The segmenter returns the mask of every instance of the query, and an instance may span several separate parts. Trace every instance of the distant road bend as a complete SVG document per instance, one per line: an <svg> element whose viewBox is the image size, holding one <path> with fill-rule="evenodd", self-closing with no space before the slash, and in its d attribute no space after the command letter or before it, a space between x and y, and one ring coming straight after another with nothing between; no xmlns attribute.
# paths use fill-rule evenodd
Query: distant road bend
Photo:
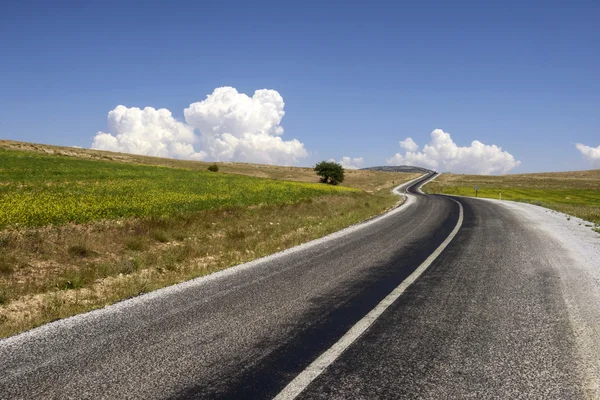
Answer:
<svg viewBox="0 0 600 400"><path fill-rule="evenodd" d="M527 398L554 399L600 398L600 294L594 264L600 269L597 258L582 253L599 250L593 242L570 245L541 225L553 219L525 206L475 199L423 195L418 188L431 177L432 173L400 187L408 196L405 205L380 218L283 253L142 296L97 311L56 322L0 342L0 399L63 398L116 399L203 398L354 399L393 398Z"/></svg>

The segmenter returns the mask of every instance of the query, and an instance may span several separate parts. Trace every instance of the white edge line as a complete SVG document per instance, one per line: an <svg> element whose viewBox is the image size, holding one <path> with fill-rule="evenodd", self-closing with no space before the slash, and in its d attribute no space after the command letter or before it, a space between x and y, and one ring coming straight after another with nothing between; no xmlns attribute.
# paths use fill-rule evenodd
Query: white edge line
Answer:
<svg viewBox="0 0 600 400"><path fill-rule="evenodd" d="M456 235L461 227L463 220L463 207L458 201L451 199L459 205L459 219L454 229L439 247L407 278L387 296L372 310L364 317L360 320L340 339L330 348L322 354L284 388L273 400L290 400L294 399L331 364L357 339L369 328L382 313L400 297L403 293L432 263L448 245Z"/></svg>
<svg viewBox="0 0 600 400"><path fill-rule="evenodd" d="M154 300L160 297L190 288L195 287L256 267L265 262L272 261L344 236L382 220L405 210L411 205L414 197L406 193L407 188L419 179L423 178L428 174L424 174L394 188L393 193L407 198L402 204L385 213L370 219L363 221L327 235L285 250L242 264L224 269L210 274L169 286L84 313L51 322L7 338L0 339L0 348L5 348L9 346L18 346L30 340L36 340L40 335L59 334L61 329L66 329L84 321L98 319L107 314L122 312L128 309Z"/></svg>

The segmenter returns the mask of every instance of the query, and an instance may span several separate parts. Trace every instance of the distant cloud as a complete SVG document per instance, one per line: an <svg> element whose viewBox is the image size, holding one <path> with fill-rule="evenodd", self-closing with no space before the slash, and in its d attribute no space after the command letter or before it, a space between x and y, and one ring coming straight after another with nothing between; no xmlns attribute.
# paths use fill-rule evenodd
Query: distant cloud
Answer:
<svg viewBox="0 0 600 400"><path fill-rule="evenodd" d="M591 162L592 166L596 167L600 167L600 145L596 148L578 143L575 146L584 156L587 160Z"/></svg>
<svg viewBox="0 0 600 400"><path fill-rule="evenodd" d="M98 132L93 141L92 148L148 155L188 159L212 159L220 161L239 161L278 164L292 164L309 154L302 143L295 139L285 141L280 137L285 133L280 123L285 113L283 99L277 91L264 89L256 91L252 97L242 93L231 87L222 87L214 90L205 100L193 103L184 110L185 122L176 121L168 109L155 109L149 106L143 109L118 106L108 114L109 133Z"/></svg>
<svg viewBox="0 0 600 400"><path fill-rule="evenodd" d="M337 162L344 168L347 169L358 169L363 167L364 163L364 159L361 157L353 158L346 156L344 156L340 161L336 161L336 160L332 158L328 161Z"/></svg>
<svg viewBox="0 0 600 400"><path fill-rule="evenodd" d="M386 162L390 165L409 165L425 167L430 169L460 173L484 174L505 173L521 164L513 156L496 145L486 145L476 140L468 147L459 147L452 140L450 134L436 128L431 134L431 142L424 146L421 152L415 152L419 148L412 139L408 138L400 142L401 147L408 151L404 154L397 153Z"/></svg>
<svg viewBox="0 0 600 400"><path fill-rule="evenodd" d="M411 152L415 152L419 147L413 140L413 139L409 137L399 142L401 148L407 151Z"/></svg>

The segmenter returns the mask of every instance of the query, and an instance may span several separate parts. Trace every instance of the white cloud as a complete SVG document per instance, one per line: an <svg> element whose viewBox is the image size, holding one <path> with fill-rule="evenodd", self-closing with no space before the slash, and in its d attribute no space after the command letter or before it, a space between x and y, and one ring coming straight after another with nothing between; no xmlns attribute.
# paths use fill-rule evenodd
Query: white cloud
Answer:
<svg viewBox="0 0 600 400"><path fill-rule="evenodd" d="M408 151L403 155L398 153L386 161L391 165L409 165L425 167L430 169L460 173L484 174L505 173L521 164L511 154L494 145L486 145L476 140L468 147L460 147L455 144L449 134L440 129L436 129L431 134L431 142L423 147L422 152ZM405 139L404 143L411 144L412 140Z"/></svg>
<svg viewBox="0 0 600 400"><path fill-rule="evenodd" d="M361 157L353 158L346 156L344 156L339 162L332 158L328 160L331 162L336 162L340 164L343 168L348 169L357 169L361 168L364 164L364 159Z"/></svg>
<svg viewBox="0 0 600 400"><path fill-rule="evenodd" d="M119 106L110 112L108 117L109 129L112 133L98 132L93 141L92 148L158 156L191 159L212 159L222 161L240 161L276 164L292 164L309 154L302 143L295 139L285 141L281 137L284 131L280 123L285 113L283 99L276 90L257 90L251 98L231 87L222 87L214 90L205 100L191 104L184 111L186 123L175 120L169 110L147 107L143 109Z"/></svg>
<svg viewBox="0 0 600 400"><path fill-rule="evenodd" d="M174 119L170 111L166 109L156 109L149 107L142 109L135 107L130 108L120 105L108 113L108 121L109 131L114 133L97 132L92 144L92 149L98 149L153 156L189 159L203 159L207 156L204 151L197 152L192 145L197 141L192 128Z"/></svg>
<svg viewBox="0 0 600 400"><path fill-rule="evenodd" d="M600 167L600 145L596 148L578 143L574 146L584 155L584 157L591 162L592 166L596 167Z"/></svg>
<svg viewBox="0 0 600 400"><path fill-rule="evenodd" d="M420 147L416 144L412 138L409 137L399 142L401 148L402 148L407 151L414 152Z"/></svg>
<svg viewBox="0 0 600 400"><path fill-rule="evenodd" d="M281 137L284 131L280 123L285 113L283 99L277 91L264 89L255 91L252 97L242 93L231 87L216 88L204 101L194 103L184 110L186 122L200 133L200 142L213 158L223 161L229 160L280 164L287 164L294 163L309 154L302 143L295 139L284 141Z"/></svg>

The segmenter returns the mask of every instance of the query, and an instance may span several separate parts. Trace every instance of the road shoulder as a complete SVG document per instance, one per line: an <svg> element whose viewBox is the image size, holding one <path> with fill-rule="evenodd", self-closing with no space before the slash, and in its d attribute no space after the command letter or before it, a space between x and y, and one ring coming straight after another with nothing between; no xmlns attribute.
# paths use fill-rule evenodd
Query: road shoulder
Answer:
<svg viewBox="0 0 600 400"><path fill-rule="evenodd" d="M563 296L569 312L569 318L578 348L582 367L581 373L586 379L586 394L591 398L600 398L600 235L590 228L590 223L585 220L539 206L518 202L487 199L480 200L500 204L514 213L528 224L532 229L541 231L565 250L574 262L570 265L566 265L559 271L563 290Z"/></svg>

